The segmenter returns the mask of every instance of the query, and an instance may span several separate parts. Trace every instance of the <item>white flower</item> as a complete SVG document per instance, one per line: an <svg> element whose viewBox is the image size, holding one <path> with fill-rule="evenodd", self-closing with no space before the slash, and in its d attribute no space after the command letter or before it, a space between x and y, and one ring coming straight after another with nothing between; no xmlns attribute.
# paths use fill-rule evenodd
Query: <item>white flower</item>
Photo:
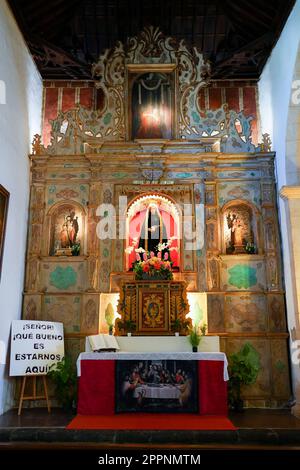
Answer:
<svg viewBox="0 0 300 470"><path fill-rule="evenodd" d="M168 246L168 244L166 243L160 243L157 245L158 251L161 251L167 248Z"/></svg>
<svg viewBox="0 0 300 470"><path fill-rule="evenodd" d="M144 253L145 252L145 248L144 250L141 246L140 248L136 249L135 250L136 253Z"/></svg>
<svg viewBox="0 0 300 470"><path fill-rule="evenodd" d="M126 254L131 254L133 250L133 246L130 246L126 248L125 251Z"/></svg>

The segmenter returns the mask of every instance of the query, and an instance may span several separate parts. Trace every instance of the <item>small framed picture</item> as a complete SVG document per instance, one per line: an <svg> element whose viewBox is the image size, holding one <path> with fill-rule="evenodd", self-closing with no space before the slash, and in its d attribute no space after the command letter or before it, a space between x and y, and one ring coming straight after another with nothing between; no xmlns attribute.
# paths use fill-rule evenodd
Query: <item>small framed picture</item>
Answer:
<svg viewBox="0 0 300 470"><path fill-rule="evenodd" d="M1 278L1 274L2 262L4 247L5 236L6 222L8 209L9 197L9 193L0 183L0 280Z"/></svg>

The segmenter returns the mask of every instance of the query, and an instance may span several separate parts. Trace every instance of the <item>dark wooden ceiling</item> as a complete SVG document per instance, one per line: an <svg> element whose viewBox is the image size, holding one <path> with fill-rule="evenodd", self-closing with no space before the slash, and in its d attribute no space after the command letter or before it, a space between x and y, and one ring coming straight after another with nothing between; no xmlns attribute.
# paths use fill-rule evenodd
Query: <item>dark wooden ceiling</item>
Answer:
<svg viewBox="0 0 300 470"><path fill-rule="evenodd" d="M174 37L179 40L184 38L190 46L196 45L211 62L214 79L257 79L281 32L295 1L289 0L151 0L9 0L10 5L43 78L48 79L91 79L91 65L105 48L111 47L119 40L125 42L128 37L136 35L147 25L159 26L165 35Z"/></svg>

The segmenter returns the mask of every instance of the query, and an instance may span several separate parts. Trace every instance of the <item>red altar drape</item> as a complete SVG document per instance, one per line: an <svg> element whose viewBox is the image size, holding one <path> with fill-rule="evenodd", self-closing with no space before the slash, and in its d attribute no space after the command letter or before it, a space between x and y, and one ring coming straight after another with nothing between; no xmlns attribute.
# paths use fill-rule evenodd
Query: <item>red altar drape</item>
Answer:
<svg viewBox="0 0 300 470"><path fill-rule="evenodd" d="M223 377L224 363L220 361L198 361L198 389L199 393L198 397L199 401L199 413L202 415L214 414L219 415L227 415L227 382L225 382Z"/></svg>
<svg viewBox="0 0 300 470"><path fill-rule="evenodd" d="M101 360L97 361L91 360L81 361L81 376L79 379L78 402L78 406L77 408L78 414L89 415L112 415L115 411L115 361L111 360Z"/></svg>
<svg viewBox="0 0 300 470"><path fill-rule="evenodd" d="M115 360L83 360L81 363L81 376L79 379L78 404L78 414L87 415L111 415L115 413ZM217 415L227 415L227 384L223 378L223 373L224 363L221 361L198 361L198 381L199 403L199 414L204 415L212 414Z"/></svg>

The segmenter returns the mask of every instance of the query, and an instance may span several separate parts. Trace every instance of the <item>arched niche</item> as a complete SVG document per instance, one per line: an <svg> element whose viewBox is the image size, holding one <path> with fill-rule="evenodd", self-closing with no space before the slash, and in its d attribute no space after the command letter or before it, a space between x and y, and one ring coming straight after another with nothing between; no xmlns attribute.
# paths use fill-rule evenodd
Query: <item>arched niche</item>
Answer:
<svg viewBox="0 0 300 470"><path fill-rule="evenodd" d="M222 253L227 255L248 254L256 254L261 253L259 231L260 233L260 215L258 209L253 205L247 201L243 200L233 200L224 205L221 212L221 227L222 249Z"/></svg>
<svg viewBox="0 0 300 470"><path fill-rule="evenodd" d="M48 242L47 247L47 252L49 256L54 256L65 255L74 256L83 255L85 252L85 224L86 214L84 208L79 203L71 201L64 201L53 206L49 211L47 215L47 222L46 227L48 234L47 238Z"/></svg>
<svg viewBox="0 0 300 470"><path fill-rule="evenodd" d="M126 247L125 254L126 258L125 262L126 270L132 269L132 264L136 261L137 251L140 248L150 252L154 244L164 243L169 240L169 255L173 264L173 270L179 270L181 265L180 255L181 253L181 226L180 221L181 215L180 210L174 201L168 196L148 193L138 197L131 201L127 208L126 219ZM157 238L151 239L152 234L152 227L158 227L155 232ZM151 233L149 238L147 243L147 233Z"/></svg>

